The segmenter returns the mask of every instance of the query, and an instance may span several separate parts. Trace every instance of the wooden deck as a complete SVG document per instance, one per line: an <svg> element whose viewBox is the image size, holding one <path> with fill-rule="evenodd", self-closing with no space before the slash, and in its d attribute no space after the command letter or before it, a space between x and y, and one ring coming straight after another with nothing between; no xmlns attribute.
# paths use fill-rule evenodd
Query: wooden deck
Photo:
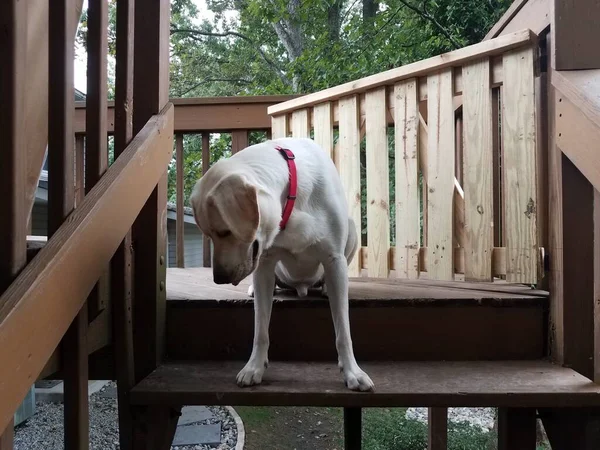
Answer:
<svg viewBox="0 0 600 450"><path fill-rule="evenodd" d="M500 303L504 305L521 304L538 305L545 302L548 294L544 291L534 290L526 286L509 284L501 281L490 283L468 283L460 281L449 282L418 280L350 278L349 297L351 302L365 300L400 301L404 304L409 303L416 303L429 305L444 302L478 304ZM167 272L167 299L172 300L211 300L218 301L231 300L251 302L251 298L246 294L251 281L250 276L237 286L215 284L212 279L212 270L208 268L192 268L182 269L170 268ZM293 300L295 304L305 302L324 301L318 290L307 297L300 299L291 291L279 291L275 296L275 300Z"/></svg>

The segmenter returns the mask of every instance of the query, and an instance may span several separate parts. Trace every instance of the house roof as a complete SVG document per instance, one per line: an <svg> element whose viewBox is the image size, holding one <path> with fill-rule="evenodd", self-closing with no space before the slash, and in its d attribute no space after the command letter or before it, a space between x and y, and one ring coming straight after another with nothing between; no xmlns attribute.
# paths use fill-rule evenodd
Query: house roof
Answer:
<svg viewBox="0 0 600 450"><path fill-rule="evenodd" d="M172 202L167 202L167 209L170 211L175 212L177 211L177 207L176 203ZM189 207L185 207L184 205L183 209L184 211L184 215L192 216L193 218L193 209Z"/></svg>

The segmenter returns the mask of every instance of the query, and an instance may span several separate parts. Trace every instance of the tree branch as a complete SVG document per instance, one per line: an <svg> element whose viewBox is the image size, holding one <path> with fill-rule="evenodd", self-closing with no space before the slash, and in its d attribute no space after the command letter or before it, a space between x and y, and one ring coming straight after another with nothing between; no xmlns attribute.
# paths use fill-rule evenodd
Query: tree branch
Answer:
<svg viewBox="0 0 600 450"><path fill-rule="evenodd" d="M438 22L436 18L426 11L424 3L422 10L409 3L405 0L399 0L402 4L423 18L429 21L434 24L451 43L454 47L456 49L460 48L461 46L442 25Z"/></svg>
<svg viewBox="0 0 600 450"><path fill-rule="evenodd" d="M289 81L275 63L269 59L262 49L250 38L238 32L228 31L221 33L208 32L194 29L185 29L171 28L170 33L171 35L181 33L189 34L193 37L196 35L212 37L227 37L231 36L240 38L251 44L264 60L278 76L285 85L290 85Z"/></svg>

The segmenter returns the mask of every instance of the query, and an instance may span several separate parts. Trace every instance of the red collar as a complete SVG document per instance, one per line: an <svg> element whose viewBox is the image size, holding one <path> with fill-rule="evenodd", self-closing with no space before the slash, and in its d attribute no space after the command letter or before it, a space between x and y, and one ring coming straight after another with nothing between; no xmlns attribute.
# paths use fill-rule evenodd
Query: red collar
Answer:
<svg viewBox="0 0 600 450"><path fill-rule="evenodd" d="M286 203L282 215L282 219L280 223L280 229L284 230L286 226L293 209L296 198L297 190L297 175L295 161L295 155L291 150L283 148L279 146L274 146L281 154L287 162L289 170L289 190Z"/></svg>

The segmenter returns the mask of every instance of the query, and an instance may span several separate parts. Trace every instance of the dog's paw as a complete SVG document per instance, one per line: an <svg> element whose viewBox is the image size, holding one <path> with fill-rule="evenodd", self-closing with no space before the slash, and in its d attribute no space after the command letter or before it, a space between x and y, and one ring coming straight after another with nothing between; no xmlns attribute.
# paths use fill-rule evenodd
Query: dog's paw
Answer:
<svg viewBox="0 0 600 450"><path fill-rule="evenodd" d="M374 391L374 383L370 378L364 371L357 367L353 370L343 370L344 381L346 386L350 389L356 391Z"/></svg>
<svg viewBox="0 0 600 450"><path fill-rule="evenodd" d="M250 285L247 292L248 296L253 297L254 297L254 289L253 284L250 284Z"/></svg>
<svg viewBox="0 0 600 450"><path fill-rule="evenodd" d="M327 286L324 282L321 288L321 295L328 298L327 287Z"/></svg>
<svg viewBox="0 0 600 450"><path fill-rule="evenodd" d="M238 373L236 381L238 386L242 387L256 385L260 384L265 370L268 365L267 360L262 363L256 361L248 361L244 368Z"/></svg>
<svg viewBox="0 0 600 450"><path fill-rule="evenodd" d="M308 287L305 285L301 285L296 288L297 293L298 297L302 298L307 296L308 292Z"/></svg>

